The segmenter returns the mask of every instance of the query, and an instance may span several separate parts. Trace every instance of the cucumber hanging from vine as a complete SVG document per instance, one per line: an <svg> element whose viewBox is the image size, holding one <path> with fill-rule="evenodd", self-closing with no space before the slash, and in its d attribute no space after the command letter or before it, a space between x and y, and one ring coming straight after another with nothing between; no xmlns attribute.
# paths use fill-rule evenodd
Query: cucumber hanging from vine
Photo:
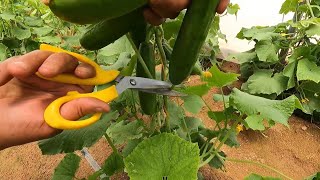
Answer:
<svg viewBox="0 0 320 180"><path fill-rule="evenodd" d="M175 43L169 65L169 78L171 82L176 85L184 81L191 73L192 69L196 62L199 56L200 51L204 43L215 15L216 10L219 0L193 0L186 13L177 38Z"/></svg>
<svg viewBox="0 0 320 180"><path fill-rule="evenodd" d="M196 62L194 66L192 68L191 75L198 75L202 76L203 74L203 72L200 62ZM164 42L163 44L163 48L166 56L166 58L169 62L172 54L172 49L168 43Z"/></svg>
<svg viewBox="0 0 320 180"><path fill-rule="evenodd" d="M122 16L147 4L148 0L89 0L42 0L44 4L46 4L55 15L61 19L70 22L80 24L90 24L98 22L102 20L108 20Z"/></svg>
<svg viewBox="0 0 320 180"><path fill-rule="evenodd" d="M156 63L154 51L154 46L150 41L150 37L149 39L150 33L148 29L147 31L147 25L146 23L142 23L136 26L138 27L136 28L130 32L132 38L135 45L135 46L139 47L139 51L146 65L146 66L153 77L155 77L156 73L155 69ZM157 108L157 96L154 94L146 93L142 92L138 92L140 105L143 112L144 113L148 115L152 115L156 112ZM142 77L149 78L149 77L142 65L139 61L137 61L136 72L136 76L138 77Z"/></svg>
<svg viewBox="0 0 320 180"><path fill-rule="evenodd" d="M144 22L144 18L142 13L142 9L138 9L125 15L114 19L108 20L104 20L94 25L81 37L80 42L81 46L89 50L97 50L102 48L112 43L127 33L131 31L134 31L137 27L138 29L140 23ZM134 23L131 22L136 22Z"/></svg>

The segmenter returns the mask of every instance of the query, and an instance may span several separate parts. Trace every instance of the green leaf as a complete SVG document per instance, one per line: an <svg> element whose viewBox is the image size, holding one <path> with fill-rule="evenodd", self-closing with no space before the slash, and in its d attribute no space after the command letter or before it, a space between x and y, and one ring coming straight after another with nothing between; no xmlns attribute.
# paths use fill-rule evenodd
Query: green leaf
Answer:
<svg viewBox="0 0 320 180"><path fill-rule="evenodd" d="M61 39L59 37L55 36L42 36L44 37L40 37L39 40L40 42L50 44L56 45L54 44L59 44L61 43Z"/></svg>
<svg viewBox="0 0 320 180"><path fill-rule="evenodd" d="M25 48L27 52L32 52L30 51L38 50L40 46L40 43L37 41L31 39L27 39L26 41L25 39Z"/></svg>
<svg viewBox="0 0 320 180"><path fill-rule="evenodd" d="M285 15L289 13L290 12L296 12L296 10L298 6L299 0L286 0L282 5L282 6L279 12L281 14L285 14Z"/></svg>
<svg viewBox="0 0 320 180"><path fill-rule="evenodd" d="M15 15L10 11L5 11L1 13L0 16L3 20L15 20Z"/></svg>
<svg viewBox="0 0 320 180"><path fill-rule="evenodd" d="M80 162L81 158L75 154L71 153L72 154L67 154L64 158L55 169L52 179L53 180L73 180L76 172L79 167Z"/></svg>
<svg viewBox="0 0 320 180"><path fill-rule="evenodd" d="M100 170L95 172L88 177L88 180L96 180L100 178L98 177L105 173L103 171L101 168ZM105 180L109 180L109 178L105 176L103 179Z"/></svg>
<svg viewBox="0 0 320 180"><path fill-rule="evenodd" d="M178 136L186 140L189 140L188 133L191 134L196 133L200 130L199 129L204 127L204 125L202 121L200 119L192 117L186 117L185 120L186 125L182 127L177 130L177 134L180 135Z"/></svg>
<svg viewBox="0 0 320 180"><path fill-rule="evenodd" d="M132 139L131 141L130 139L122 151L122 155L125 157L127 157L130 153L131 155L131 153L142 140L143 139Z"/></svg>
<svg viewBox="0 0 320 180"><path fill-rule="evenodd" d="M113 141L115 145L122 144L129 140L136 139L138 139L142 137L142 132L144 128L143 125L143 121L138 120L128 123L124 122L126 121L121 121L117 123L113 124L108 128L107 133Z"/></svg>
<svg viewBox="0 0 320 180"><path fill-rule="evenodd" d="M214 111L209 111L208 113L208 117L218 123L219 123L226 120L225 112L224 111L212 112Z"/></svg>
<svg viewBox="0 0 320 180"><path fill-rule="evenodd" d="M199 119L194 117L186 117L185 119L187 128L190 133L197 132L199 131L197 130L201 127L205 127L204 126L203 122Z"/></svg>
<svg viewBox="0 0 320 180"><path fill-rule="evenodd" d="M10 49L20 48L21 41L14 37L4 37L2 41L2 43Z"/></svg>
<svg viewBox="0 0 320 180"><path fill-rule="evenodd" d="M251 129L253 130L257 130L261 131L265 130L265 127L263 123L264 119L262 116L258 115L252 115L248 116L245 120L246 126Z"/></svg>
<svg viewBox="0 0 320 180"><path fill-rule="evenodd" d="M24 16L24 21L25 25L33 27L40 27L44 25L42 24L44 24L42 19L40 17L36 17L26 16L25 18Z"/></svg>
<svg viewBox="0 0 320 180"><path fill-rule="evenodd" d="M124 164L122 156L121 156L117 153L113 152L105 161L103 166L102 167L103 171L109 176L111 176L116 173L122 171L124 168Z"/></svg>
<svg viewBox="0 0 320 180"><path fill-rule="evenodd" d="M0 43L0 61L6 60L7 58L7 48L8 50L7 46L3 45L5 44Z"/></svg>
<svg viewBox="0 0 320 180"><path fill-rule="evenodd" d="M254 51L250 50L250 51L234 54L231 54L227 59L228 61L237 62L240 64L251 62L253 62L257 60L257 53Z"/></svg>
<svg viewBox="0 0 320 180"><path fill-rule="evenodd" d="M205 104L202 99L202 98L196 95L188 95L190 96L182 97L182 98L184 101L184 107L187 111L192 113L194 114L198 114L201 110L202 108Z"/></svg>
<svg viewBox="0 0 320 180"><path fill-rule="evenodd" d="M289 63L296 62L299 60L304 59L302 58L312 59L310 47L302 46L297 48L296 47L293 51L293 53L288 59Z"/></svg>
<svg viewBox="0 0 320 180"><path fill-rule="evenodd" d="M275 93L279 96L283 91L287 90L288 78L283 75L279 73L277 73L273 75L273 70L260 70L258 71L257 71L251 76L250 77L245 84L246 88L246 91L250 93L251 94L271 94Z"/></svg>
<svg viewBox="0 0 320 180"><path fill-rule="evenodd" d="M274 121L285 125L288 126L288 120L289 118L292 114L296 107L296 103L297 97L295 96L291 96L283 100L271 100L256 96L248 94L239 90L235 88L232 93L230 99L230 104L237 109L242 113L248 115L248 116L253 115L258 115L258 114L262 117L268 120L272 120Z"/></svg>
<svg viewBox="0 0 320 180"><path fill-rule="evenodd" d="M66 130L54 137L46 140L39 141L39 146L43 154L49 155L63 153L68 153L83 149L83 147L90 147L102 137L105 133L108 127L108 123L112 120L116 119L118 116L118 112L114 111L115 112L110 112L103 115L101 119L92 125L82 129L78 130Z"/></svg>
<svg viewBox="0 0 320 180"><path fill-rule="evenodd" d="M315 111L320 111L320 84L315 83L315 82L310 81L301 85L301 88L303 92L303 94L297 94L299 95L302 102L302 105L304 109L307 114L311 114Z"/></svg>
<svg viewBox="0 0 320 180"><path fill-rule="evenodd" d="M208 82L208 85L212 87L214 86L217 87L223 87L227 85L229 85L238 80L238 74L230 73L225 73L219 70L219 68L215 65L209 70L212 75L212 77L204 79Z"/></svg>
<svg viewBox="0 0 320 180"><path fill-rule="evenodd" d="M204 95L206 95L211 88L206 84L201 84L203 85L191 86L190 86L184 89L176 89L177 91L190 95L197 95L201 97Z"/></svg>
<svg viewBox="0 0 320 180"><path fill-rule="evenodd" d="M305 180L319 180L320 178L320 172L317 173L311 176L306 178Z"/></svg>
<svg viewBox="0 0 320 180"><path fill-rule="evenodd" d="M142 179L172 179L179 180L192 179L196 179L200 161L199 154L199 149L197 144L194 144L184 140L172 134L162 133L162 134L155 136L145 140L137 146L135 150L125 159L125 166L129 176L131 180Z"/></svg>
<svg viewBox="0 0 320 180"><path fill-rule="evenodd" d="M315 36L316 35L320 35L320 24L315 24L317 25L311 25L307 28L306 33L309 37Z"/></svg>
<svg viewBox="0 0 320 180"><path fill-rule="evenodd" d="M212 167L218 169L222 169L220 168L224 167L225 161L217 156L215 156L208 164ZM227 157L225 153L222 151L217 153L219 154L219 155L226 158Z"/></svg>
<svg viewBox="0 0 320 180"><path fill-rule="evenodd" d="M232 15L236 15L236 17L239 10L240 10L240 6L238 4L234 4L230 3L227 8L227 13L228 13Z"/></svg>
<svg viewBox="0 0 320 180"><path fill-rule="evenodd" d="M234 130L229 129L225 129L220 131L221 135L219 139L221 142L224 139L228 132L229 131L231 131L227 139L224 144L228 145L230 147L239 147L240 145L237 139L237 132Z"/></svg>
<svg viewBox="0 0 320 180"><path fill-rule="evenodd" d="M31 37L31 33L30 29L22 29L15 26L12 28L12 32L13 36L20 40L26 39L30 37Z"/></svg>
<svg viewBox="0 0 320 180"><path fill-rule="evenodd" d="M108 70L121 70L123 68L130 62L131 58L131 54L128 52L124 52L120 54L117 61L114 64L110 65L103 63L105 62L99 62L99 61L97 62L101 65L106 65L108 66L103 66L103 69Z"/></svg>
<svg viewBox="0 0 320 180"><path fill-rule="evenodd" d="M249 29L245 28L242 28L240 32L239 32L237 36L240 39L255 40L259 41L266 40L272 41L270 40L276 39L281 37L281 35L275 32L275 27L265 27L255 26Z"/></svg>
<svg viewBox="0 0 320 180"><path fill-rule="evenodd" d="M213 139L214 138L218 137L220 133L220 131L216 131L209 129L202 128L199 132L199 133L208 139L205 140L209 141ZM204 139L202 144L199 140L202 140L200 139L202 138L198 139L199 147L201 148L203 144L205 141Z"/></svg>
<svg viewBox="0 0 320 180"><path fill-rule="evenodd" d="M255 46L257 55L260 61L269 62L275 62L279 60L278 57L277 53L278 49L275 45L271 40L262 40L264 41L259 41Z"/></svg>
<svg viewBox="0 0 320 180"><path fill-rule="evenodd" d="M123 36L117 40L113 43L103 48L99 51L98 55L106 56L110 56L117 55L121 53L126 52L133 53L134 51L129 41L126 37L127 36Z"/></svg>
<svg viewBox="0 0 320 180"><path fill-rule="evenodd" d="M315 63L310 61L307 59L303 59L298 62L297 71L297 77L298 81L308 80L313 81L317 83L319 83L320 81L320 67L318 67Z"/></svg>
<svg viewBox="0 0 320 180"><path fill-rule="evenodd" d="M213 96L213 100L216 102L223 102L224 99L225 103L225 107L227 107L228 109L229 105L230 95L225 96L227 95L215 94Z"/></svg>
<svg viewBox="0 0 320 180"><path fill-rule="evenodd" d="M184 15L184 14L182 11L177 18L173 19L168 19L164 24L163 22L164 35L165 39L169 40L173 38L173 39L177 39L176 38L179 32L179 30L181 26Z"/></svg>
<svg viewBox="0 0 320 180"><path fill-rule="evenodd" d="M33 33L40 37L45 36L52 32L53 30L53 28L48 26L44 26L44 27L33 28Z"/></svg>
<svg viewBox="0 0 320 180"><path fill-rule="evenodd" d="M180 127L182 124L182 122L185 117L184 109L176 103L170 100L168 100L168 108L169 116L170 126L172 127L176 127L176 126Z"/></svg>
<svg viewBox="0 0 320 180"><path fill-rule="evenodd" d="M295 87L296 81L295 83L295 78L297 65L297 61L296 61L294 62L293 62L287 65L283 71L283 75L289 78L287 85L287 89L289 89Z"/></svg>

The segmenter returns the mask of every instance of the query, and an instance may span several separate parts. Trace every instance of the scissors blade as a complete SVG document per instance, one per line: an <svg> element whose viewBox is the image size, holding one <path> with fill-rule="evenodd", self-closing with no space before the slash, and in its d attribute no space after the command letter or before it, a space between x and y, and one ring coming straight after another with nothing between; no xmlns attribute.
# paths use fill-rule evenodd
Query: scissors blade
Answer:
<svg viewBox="0 0 320 180"><path fill-rule="evenodd" d="M169 96L176 97L181 97L186 96L188 95L177 91L176 91L169 89L136 89L139 91L148 93L157 94Z"/></svg>
<svg viewBox="0 0 320 180"><path fill-rule="evenodd" d="M123 92L127 89L133 89L149 93L159 94L171 96L184 96L184 94L174 91L171 90L172 84L168 82L157 80L146 78L139 77L123 76L119 76L114 80L119 83L116 86L117 90L119 94Z"/></svg>

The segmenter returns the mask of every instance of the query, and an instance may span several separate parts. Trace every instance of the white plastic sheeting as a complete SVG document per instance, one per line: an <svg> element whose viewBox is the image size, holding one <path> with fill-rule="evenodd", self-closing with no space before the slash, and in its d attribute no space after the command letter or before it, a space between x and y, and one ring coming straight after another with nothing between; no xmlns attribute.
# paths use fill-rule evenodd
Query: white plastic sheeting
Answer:
<svg viewBox="0 0 320 180"><path fill-rule="evenodd" d="M221 19L220 26L223 33L227 35L228 42L221 41L220 44L222 50L223 56L227 56L231 52L242 52L248 50L252 48L254 44L247 41L243 40L236 39L236 34L240 31L242 27L250 28L250 27L258 25L265 26L269 26L274 25L287 20L292 19L293 14L289 14L284 17L279 13L282 3L286 0L231 0L231 3L235 3L239 4L240 8L237 18L234 16L228 15L230 16L223 16Z"/></svg>

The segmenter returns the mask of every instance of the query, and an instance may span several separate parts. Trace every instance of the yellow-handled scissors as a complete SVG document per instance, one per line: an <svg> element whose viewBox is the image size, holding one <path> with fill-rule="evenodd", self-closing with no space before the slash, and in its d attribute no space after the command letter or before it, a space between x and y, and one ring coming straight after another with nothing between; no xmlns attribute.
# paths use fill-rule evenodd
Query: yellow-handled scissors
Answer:
<svg viewBox="0 0 320 180"><path fill-rule="evenodd" d="M60 113L60 109L62 105L66 103L75 99L86 97L93 97L101 100L108 103L115 99L122 93L127 89L133 89L145 92L165 95L172 96L184 96L184 94L171 90L172 84L167 82L145 78L137 77L125 76L121 76L119 71L115 70L104 70L97 64L93 61L86 57L82 55L64 50L56 47L45 44L41 44L40 50L44 50L54 52L63 52L71 55L75 57L79 61L83 63L87 63L94 67L96 72L96 76L92 78L84 79L77 78L76 76L69 74L63 74L56 76L52 78L47 78L42 76L38 73L36 73L38 76L47 80L64 83L82 85L100 85L108 83L114 81L118 84L97 92L81 94L75 91L69 92L68 91L67 95L57 99L50 104L46 109L44 113L44 118L47 124L52 127L58 129L78 129L86 127L92 124L101 118L102 113L97 113L87 119L79 121L74 121L68 120L62 117Z"/></svg>

